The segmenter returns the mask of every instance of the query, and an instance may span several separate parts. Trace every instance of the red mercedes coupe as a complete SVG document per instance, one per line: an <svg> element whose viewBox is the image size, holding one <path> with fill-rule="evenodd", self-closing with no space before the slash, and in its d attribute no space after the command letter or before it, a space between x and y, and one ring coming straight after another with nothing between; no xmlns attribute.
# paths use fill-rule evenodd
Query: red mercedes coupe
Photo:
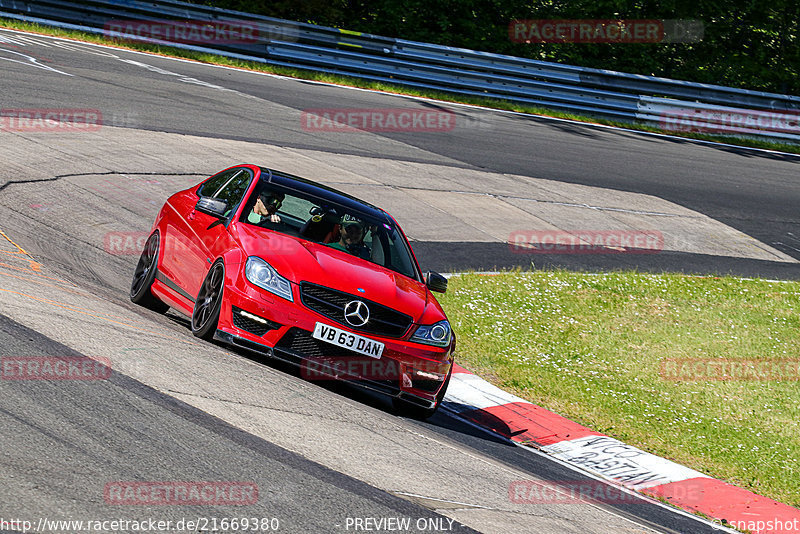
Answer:
<svg viewBox="0 0 800 534"><path fill-rule="evenodd" d="M398 413L423 419L433 415L444 397L452 370L455 338L445 314L431 291L445 292L448 280L435 272L422 273L408 241L396 221L383 210L347 194L303 178L244 163L219 172L198 185L172 195L159 212L134 273L130 294L131 301L162 313L171 307L190 317L193 335L209 340L214 339L299 365L305 378L350 380L361 386L389 395Z"/></svg>

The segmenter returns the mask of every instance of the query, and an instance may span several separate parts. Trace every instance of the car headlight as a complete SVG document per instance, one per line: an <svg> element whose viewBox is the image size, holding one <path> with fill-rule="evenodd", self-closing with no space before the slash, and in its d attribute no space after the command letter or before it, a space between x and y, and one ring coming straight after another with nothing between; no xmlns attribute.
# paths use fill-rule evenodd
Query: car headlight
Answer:
<svg viewBox="0 0 800 534"><path fill-rule="evenodd" d="M409 340L420 343L443 347L447 347L450 343L451 339L451 328L448 321L444 320L431 325L420 325Z"/></svg>
<svg viewBox="0 0 800 534"><path fill-rule="evenodd" d="M281 276L274 268L261 258L252 256L247 259L245 270L245 274L248 281L276 295L293 302L293 298L291 284L288 279Z"/></svg>

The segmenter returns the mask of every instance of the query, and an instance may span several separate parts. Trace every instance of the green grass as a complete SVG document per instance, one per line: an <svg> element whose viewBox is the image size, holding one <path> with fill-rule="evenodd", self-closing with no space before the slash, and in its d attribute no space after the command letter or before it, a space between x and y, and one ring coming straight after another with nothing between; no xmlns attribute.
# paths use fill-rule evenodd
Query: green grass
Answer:
<svg viewBox="0 0 800 534"><path fill-rule="evenodd" d="M222 65L247 70L270 73L299 79L310 80L407 95L510 111L567 119L583 122L614 126L648 132L669 134L674 136L725 143L742 146L800 154L800 144L767 141L760 139L689 132L668 131L646 124L617 121L563 112L541 107L521 105L493 98L462 96L440 91L416 89L396 84L376 82L349 76L327 74L303 69L267 65L263 63L237 60L214 54L196 52L177 48L109 38L102 35L72 30L67 30L9 19L0 18L0 27L73 39L87 42L110 45L132 50L142 51L164 56L188 59L203 63Z"/></svg>
<svg viewBox="0 0 800 534"><path fill-rule="evenodd" d="M683 381L666 380L659 375L663 358L767 359L798 358L800 343L800 282L775 282L730 278L705 278L674 274L655 275L623 271L597 275L564 271L537 271L489 276L467 274L451 278L448 293L440 298L458 336L457 361L500 387L598 431L752 491L800 507L800 382L775 380Z"/></svg>

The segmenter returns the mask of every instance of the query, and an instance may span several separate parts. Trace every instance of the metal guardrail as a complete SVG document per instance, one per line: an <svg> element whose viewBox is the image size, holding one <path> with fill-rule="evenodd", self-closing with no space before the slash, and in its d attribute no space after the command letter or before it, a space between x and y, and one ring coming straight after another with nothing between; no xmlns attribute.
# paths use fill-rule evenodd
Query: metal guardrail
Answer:
<svg viewBox="0 0 800 534"><path fill-rule="evenodd" d="M466 95L492 97L520 103L628 121L655 123L666 129L688 130L785 140L800 141L800 97L566 65L360 33L171 0L163 0L156 3L137 0L38 0L34 1L0 0L0 16L105 33L109 21L189 21L213 23L238 20L258 28L258 38L250 42L226 43L205 43L201 46L150 39L157 43L218 53L283 66L290 66Z"/></svg>

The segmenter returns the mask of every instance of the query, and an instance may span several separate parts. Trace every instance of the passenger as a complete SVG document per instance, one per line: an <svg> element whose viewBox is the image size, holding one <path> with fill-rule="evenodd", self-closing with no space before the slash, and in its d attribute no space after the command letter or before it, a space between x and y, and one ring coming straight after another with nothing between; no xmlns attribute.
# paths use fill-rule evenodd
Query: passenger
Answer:
<svg viewBox="0 0 800 534"><path fill-rule="evenodd" d="M342 224L339 241L337 242L328 244L330 247L338 249L364 259L370 259L370 250L363 242L365 235L365 229L363 225L356 221L348 221Z"/></svg>
<svg viewBox="0 0 800 534"><path fill-rule="evenodd" d="M263 222L280 223L281 219L277 212L281 205L285 197L283 193L265 190L259 194L259 196L252 211L248 216L248 222L255 224Z"/></svg>

